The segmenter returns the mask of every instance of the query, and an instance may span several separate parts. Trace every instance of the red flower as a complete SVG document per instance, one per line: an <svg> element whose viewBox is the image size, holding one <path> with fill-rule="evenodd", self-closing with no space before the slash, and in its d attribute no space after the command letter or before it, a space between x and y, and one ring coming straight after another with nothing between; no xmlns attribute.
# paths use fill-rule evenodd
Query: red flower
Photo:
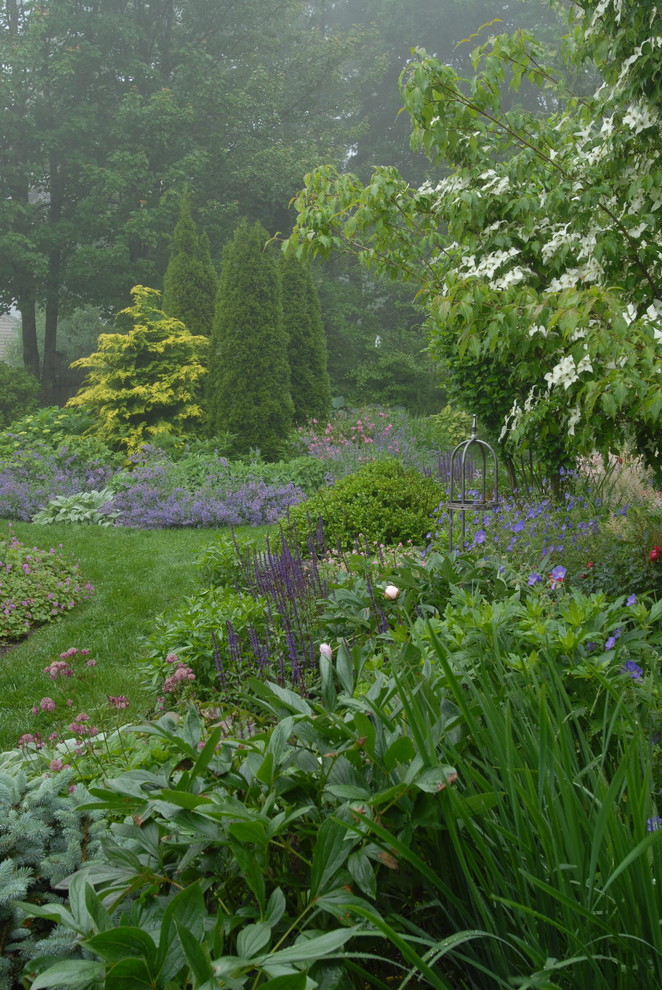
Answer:
<svg viewBox="0 0 662 990"><path fill-rule="evenodd" d="M655 561L662 558L662 549L659 545L655 545L650 552L650 560L654 562Z"/></svg>

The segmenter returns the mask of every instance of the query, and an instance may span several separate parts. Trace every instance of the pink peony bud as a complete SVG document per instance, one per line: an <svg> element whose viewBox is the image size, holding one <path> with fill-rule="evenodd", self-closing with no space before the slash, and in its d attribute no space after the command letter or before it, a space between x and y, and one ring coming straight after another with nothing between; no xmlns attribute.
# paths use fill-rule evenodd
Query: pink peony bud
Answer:
<svg viewBox="0 0 662 990"><path fill-rule="evenodd" d="M319 649L320 655L328 660L332 660L333 654L332 649L330 645L326 643L321 643Z"/></svg>
<svg viewBox="0 0 662 990"><path fill-rule="evenodd" d="M392 601L396 600L400 594L400 589L393 585L388 585L384 590L384 594L385 598Z"/></svg>

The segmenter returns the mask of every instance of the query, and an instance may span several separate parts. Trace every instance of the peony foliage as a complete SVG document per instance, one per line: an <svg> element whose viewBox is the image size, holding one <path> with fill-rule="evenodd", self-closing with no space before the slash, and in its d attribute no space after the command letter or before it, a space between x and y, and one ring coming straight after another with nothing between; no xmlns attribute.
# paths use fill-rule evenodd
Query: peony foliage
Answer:
<svg viewBox="0 0 662 990"><path fill-rule="evenodd" d="M492 36L473 52L474 78L466 80L419 48L400 78L403 101L412 123L412 146L424 151L439 175L414 189L392 167L377 167L367 185L326 165L309 174L295 203L299 217L286 246L297 255L327 255L338 249L353 252L364 264L415 282L427 311L431 353L441 364L449 394L483 417L511 452L528 446L554 467L568 455L596 448L608 452L629 443L661 474L662 362L662 147L659 140L662 99L662 12L657 5L631 0L579 0L573 5L568 50L585 78L595 78L599 87L589 99L571 93L562 75L547 66L544 48L527 32ZM545 113L521 110L516 101L519 87L537 87Z"/></svg>

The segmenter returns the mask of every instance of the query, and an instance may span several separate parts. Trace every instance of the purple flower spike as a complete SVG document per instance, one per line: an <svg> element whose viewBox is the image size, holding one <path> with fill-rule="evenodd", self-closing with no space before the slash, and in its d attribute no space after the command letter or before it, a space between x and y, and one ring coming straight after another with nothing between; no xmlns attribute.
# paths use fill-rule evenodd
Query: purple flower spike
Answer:
<svg viewBox="0 0 662 990"><path fill-rule="evenodd" d="M646 823L648 832L658 831L662 825L662 817L656 815L648 818Z"/></svg>

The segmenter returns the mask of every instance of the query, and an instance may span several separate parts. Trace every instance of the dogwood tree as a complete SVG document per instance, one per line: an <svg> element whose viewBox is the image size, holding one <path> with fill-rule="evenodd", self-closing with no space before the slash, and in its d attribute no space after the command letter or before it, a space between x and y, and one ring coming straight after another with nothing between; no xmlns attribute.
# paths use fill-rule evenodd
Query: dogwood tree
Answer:
<svg viewBox="0 0 662 990"><path fill-rule="evenodd" d="M367 185L325 166L308 175L297 199L298 221L286 245L294 253L327 255L336 248L353 252L366 264L415 281L427 313L431 353L441 362L449 392L498 430L506 449L533 448L551 466L559 466L568 453L633 445L658 472L662 469L662 151L660 142L662 13L657 4L628 0L577 0L573 6L571 53L587 77L598 79L598 89L590 99L571 93L563 77L546 66L544 49L526 32L492 36L473 53L475 76L469 81L419 48L401 78L402 96L412 124L412 146L424 149L438 174L418 188L411 188L393 168L377 167ZM524 85L539 87L550 114L519 111L509 91Z"/></svg>

